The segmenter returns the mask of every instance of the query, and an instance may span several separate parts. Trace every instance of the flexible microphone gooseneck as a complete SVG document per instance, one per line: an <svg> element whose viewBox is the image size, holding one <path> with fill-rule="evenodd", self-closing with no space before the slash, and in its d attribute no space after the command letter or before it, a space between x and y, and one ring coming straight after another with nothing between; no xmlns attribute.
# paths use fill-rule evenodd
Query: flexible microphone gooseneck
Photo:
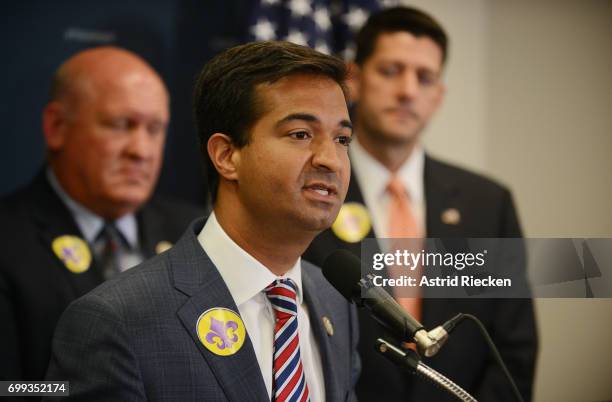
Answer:
<svg viewBox="0 0 612 402"><path fill-rule="evenodd" d="M345 298L361 307L366 307L375 319L395 335L399 340L407 342L415 342L420 353L428 357L435 355L440 349L448 338L448 334L442 326L438 327L428 332L422 324L404 310L394 299L391 295L382 288L374 285L371 277L367 275L362 279L361 274L361 260L347 250L337 250L325 259L323 266L323 275Z"/></svg>

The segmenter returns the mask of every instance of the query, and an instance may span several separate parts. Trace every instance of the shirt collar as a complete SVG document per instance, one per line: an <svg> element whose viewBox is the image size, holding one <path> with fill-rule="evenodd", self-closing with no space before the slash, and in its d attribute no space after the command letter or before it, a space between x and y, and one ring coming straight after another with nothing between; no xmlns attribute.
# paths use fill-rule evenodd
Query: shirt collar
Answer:
<svg viewBox="0 0 612 402"><path fill-rule="evenodd" d="M104 219L83 206L68 195L68 194L62 187L52 170L49 167L46 172L48 181L55 192L70 211L86 241L93 244L104 224ZM138 228L136 219L134 214L127 214L114 221L115 225L133 249L138 248Z"/></svg>
<svg viewBox="0 0 612 402"><path fill-rule="evenodd" d="M351 166L355 173L360 185L362 192L369 194L369 198L374 200L384 196L386 189L391 177L391 173L388 169L365 150L359 141L359 137L357 134L356 139L349 147L349 153L351 161ZM421 145L417 144L413 150L409 158L405 161L396 174L408 192L412 203L421 203L424 199L424 166L425 156L424 151Z"/></svg>
<svg viewBox="0 0 612 402"><path fill-rule="evenodd" d="M261 292L275 280L281 278L291 278L297 286L297 301L300 305L303 299L301 273L301 261L299 257L291 269L281 277L276 276L266 267L235 243L227 234L219 223L213 211L198 236L198 240L204 250L218 270L238 307Z"/></svg>

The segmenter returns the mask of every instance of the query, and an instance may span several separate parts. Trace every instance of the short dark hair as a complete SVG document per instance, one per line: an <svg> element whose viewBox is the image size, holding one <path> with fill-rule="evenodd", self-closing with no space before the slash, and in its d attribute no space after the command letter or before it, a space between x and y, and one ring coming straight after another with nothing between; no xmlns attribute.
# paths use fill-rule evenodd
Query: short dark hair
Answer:
<svg viewBox="0 0 612 402"><path fill-rule="evenodd" d="M448 38L446 33L440 24L432 17L428 14L415 8L409 7L394 7L383 10L371 15L365 24L358 33L356 39L356 50L355 63L361 66L374 51L379 36L384 33L391 33L401 31L406 31L418 37L426 36L431 39L439 46L442 51L442 64L444 64L447 58L448 48Z"/></svg>
<svg viewBox="0 0 612 402"><path fill-rule="evenodd" d="M207 140L215 133L223 133L229 136L236 146L243 147L249 143L249 131L264 112L261 100L257 97L256 86L265 83L273 83L284 77L296 74L312 74L327 77L338 83L346 96L346 67L343 61L337 58L320 53L310 48L283 41L269 41L249 43L228 49L217 55L203 67L196 82L194 96L194 115L202 154L206 163L209 190L212 203L216 198L219 180L219 176L207 152Z"/></svg>

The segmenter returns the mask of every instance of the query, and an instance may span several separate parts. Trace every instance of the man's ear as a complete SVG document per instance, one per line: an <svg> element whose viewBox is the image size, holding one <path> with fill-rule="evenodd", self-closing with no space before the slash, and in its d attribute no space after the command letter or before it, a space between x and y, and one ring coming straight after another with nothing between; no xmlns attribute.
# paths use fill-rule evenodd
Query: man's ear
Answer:
<svg viewBox="0 0 612 402"><path fill-rule="evenodd" d="M56 101L52 101L46 105L43 111L42 118L42 127L47 148L52 151L57 151L61 149L66 141L67 142L65 129L67 124L67 113L65 105Z"/></svg>
<svg viewBox="0 0 612 402"><path fill-rule="evenodd" d="M233 181L238 180L237 168L240 162L240 151L234 144L232 140L228 135L221 133L214 133L209 139L207 143L207 149L208 155L220 176L228 180Z"/></svg>
<svg viewBox="0 0 612 402"><path fill-rule="evenodd" d="M361 71L360 67L354 62L347 62L347 79L346 83L349 90L349 98L352 103L359 101L359 95Z"/></svg>

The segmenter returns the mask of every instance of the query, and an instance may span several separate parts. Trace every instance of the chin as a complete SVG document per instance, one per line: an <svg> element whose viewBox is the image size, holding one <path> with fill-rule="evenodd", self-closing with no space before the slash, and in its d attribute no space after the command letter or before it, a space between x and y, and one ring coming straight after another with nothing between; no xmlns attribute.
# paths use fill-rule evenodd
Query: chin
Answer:
<svg viewBox="0 0 612 402"><path fill-rule="evenodd" d="M308 226L310 230L319 233L331 227L336 217L327 216L323 216L317 217L311 216L309 220Z"/></svg>
<svg viewBox="0 0 612 402"><path fill-rule="evenodd" d="M398 144L404 144L413 142L417 137L414 133L407 133L407 130L402 131L395 129L397 130L387 130L384 135L384 137L387 141Z"/></svg>
<svg viewBox="0 0 612 402"><path fill-rule="evenodd" d="M115 204L122 207L123 209L131 211L135 211L139 209L144 204L148 201L149 197L149 192L129 192L115 195L112 199Z"/></svg>
<svg viewBox="0 0 612 402"><path fill-rule="evenodd" d="M149 182L133 181L124 181L110 189L110 192L114 193L117 198L134 199L145 199L149 197L153 190L153 186Z"/></svg>

